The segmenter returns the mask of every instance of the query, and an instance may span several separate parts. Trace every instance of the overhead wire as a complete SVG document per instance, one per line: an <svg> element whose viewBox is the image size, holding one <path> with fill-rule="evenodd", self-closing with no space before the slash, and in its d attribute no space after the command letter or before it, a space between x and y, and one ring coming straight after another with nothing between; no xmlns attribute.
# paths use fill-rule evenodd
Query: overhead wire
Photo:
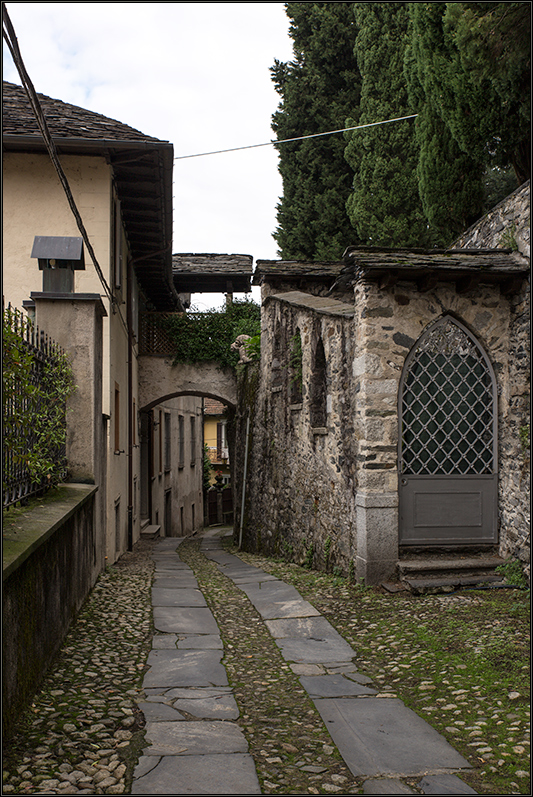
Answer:
<svg viewBox="0 0 533 797"><path fill-rule="evenodd" d="M327 136L372 127L378 126L400 121L416 118L418 114L409 115L371 123L343 128L341 129L312 134L281 140L272 140L268 142L232 148L180 156L176 156L173 160L180 160L239 151L268 146L276 146L281 144L300 141L308 139Z"/></svg>

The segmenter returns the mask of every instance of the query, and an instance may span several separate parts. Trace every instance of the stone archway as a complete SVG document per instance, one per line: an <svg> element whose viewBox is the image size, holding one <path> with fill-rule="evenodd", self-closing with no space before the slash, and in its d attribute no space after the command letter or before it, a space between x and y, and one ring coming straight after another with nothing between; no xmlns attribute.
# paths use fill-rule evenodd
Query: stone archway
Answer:
<svg viewBox="0 0 533 797"><path fill-rule="evenodd" d="M144 355L139 357L139 406L141 410L148 410L163 400L182 395L204 396L214 398L231 407L235 407L237 402L237 382L234 368L222 368L216 363L212 362L192 364L188 363L173 364L171 358Z"/></svg>

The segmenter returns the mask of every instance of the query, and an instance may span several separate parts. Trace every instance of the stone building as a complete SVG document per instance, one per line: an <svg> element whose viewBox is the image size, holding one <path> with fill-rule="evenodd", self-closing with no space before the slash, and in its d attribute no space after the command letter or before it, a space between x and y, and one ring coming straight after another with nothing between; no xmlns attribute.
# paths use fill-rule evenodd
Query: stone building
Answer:
<svg viewBox="0 0 533 797"><path fill-rule="evenodd" d="M248 410L252 415L249 467L246 476L245 545L376 583L394 574L400 555L415 551L492 551L529 561L525 491L529 464L524 445L528 420L528 252L529 186L511 196L497 240L488 241L474 230L452 250L411 251L349 248L339 263L300 263L258 260L254 281L262 285L262 337L260 370L249 369L241 378L240 435ZM503 213L499 205L491 222L486 218L481 223L493 230Z"/></svg>

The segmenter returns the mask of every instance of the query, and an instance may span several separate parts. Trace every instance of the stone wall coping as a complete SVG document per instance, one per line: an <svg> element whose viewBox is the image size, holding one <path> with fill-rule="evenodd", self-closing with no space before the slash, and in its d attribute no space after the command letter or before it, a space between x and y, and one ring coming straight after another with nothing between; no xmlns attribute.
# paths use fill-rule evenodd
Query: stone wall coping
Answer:
<svg viewBox="0 0 533 797"><path fill-rule="evenodd" d="M70 483L60 485L27 508L16 508L4 513L3 528L3 581L15 571L65 523L84 504L96 493L98 487L94 485Z"/></svg>
<svg viewBox="0 0 533 797"><path fill-rule="evenodd" d="M359 506L369 508L388 508L398 506L398 493L377 493L359 492L356 493L356 505Z"/></svg>
<svg viewBox="0 0 533 797"><path fill-rule="evenodd" d="M273 294L265 298L265 304L273 300L281 301L294 306L298 306L319 313L348 318L353 317L355 313L353 304L346 303L326 297L322 297L298 291L289 291L289 292L278 294Z"/></svg>
<svg viewBox="0 0 533 797"><path fill-rule="evenodd" d="M33 301L38 300L60 301L83 302L94 302L102 317L107 317L107 312L99 294L91 293L69 293L47 292L31 292L30 296Z"/></svg>

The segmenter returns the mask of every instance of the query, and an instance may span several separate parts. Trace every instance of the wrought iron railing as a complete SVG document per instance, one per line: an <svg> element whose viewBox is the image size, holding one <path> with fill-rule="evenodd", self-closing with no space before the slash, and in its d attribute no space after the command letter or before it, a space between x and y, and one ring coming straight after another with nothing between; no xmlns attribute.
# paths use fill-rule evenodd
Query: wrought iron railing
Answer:
<svg viewBox="0 0 533 797"><path fill-rule="evenodd" d="M30 496L41 494L54 484L64 479L67 473L66 446L66 401L61 401L59 407L55 396L53 402L42 388L45 375L53 373L64 353L60 347L17 309L3 304L3 491L3 508L22 502ZM42 436L43 420L53 415L54 419L59 418L64 434L59 433L55 425L53 439L46 442L46 458L50 465L47 473L36 474L36 468L31 466L36 454L42 455L43 441Z"/></svg>

